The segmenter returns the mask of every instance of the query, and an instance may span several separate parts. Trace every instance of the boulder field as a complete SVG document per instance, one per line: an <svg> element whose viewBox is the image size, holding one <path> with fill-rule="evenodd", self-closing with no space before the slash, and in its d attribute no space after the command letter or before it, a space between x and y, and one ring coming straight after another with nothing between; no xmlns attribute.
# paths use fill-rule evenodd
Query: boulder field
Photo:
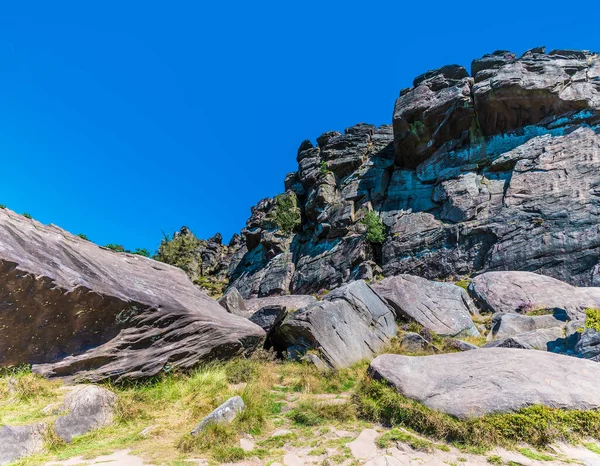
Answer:
<svg viewBox="0 0 600 466"><path fill-rule="evenodd" d="M78 380L126 382L178 369L189 369L209 361L248 356L265 347L283 358L303 359L325 370L345 368L371 358L370 374L393 385L403 395L460 418L512 411L535 404L564 408L597 409L600 405L596 382L600 375L600 330L589 315L600 307L600 57L592 52L533 49L520 57L501 51L473 61L470 72L455 64L422 74L396 99L391 124L378 127L363 123L302 142L296 155L298 170L285 176L284 193L254 205L244 229L225 246L220 235L199 241L187 227L161 243L156 260L108 250L58 228L0 209L0 366L32 365L33 371L47 377L66 377ZM94 411L96 404L59 421L54 430L66 440L77 434L83 418L99 426L109 414ZM0 439L18 438L23 452L36 451L41 426L1 427ZM419 356L382 354L394 347ZM201 290L203 286L216 296L224 291L218 302ZM114 405L111 395L99 404ZM185 265L186 272L170 264Z"/></svg>

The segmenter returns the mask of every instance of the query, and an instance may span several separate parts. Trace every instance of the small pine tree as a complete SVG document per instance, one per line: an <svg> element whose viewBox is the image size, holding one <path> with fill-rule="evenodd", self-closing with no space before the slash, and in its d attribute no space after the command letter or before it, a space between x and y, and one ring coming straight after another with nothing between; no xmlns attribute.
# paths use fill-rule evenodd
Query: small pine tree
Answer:
<svg viewBox="0 0 600 466"><path fill-rule="evenodd" d="M385 229L383 223L381 219L377 213L373 211L369 211L361 221L361 223L367 226L367 231L366 238L368 242L375 244L382 244L385 240Z"/></svg>

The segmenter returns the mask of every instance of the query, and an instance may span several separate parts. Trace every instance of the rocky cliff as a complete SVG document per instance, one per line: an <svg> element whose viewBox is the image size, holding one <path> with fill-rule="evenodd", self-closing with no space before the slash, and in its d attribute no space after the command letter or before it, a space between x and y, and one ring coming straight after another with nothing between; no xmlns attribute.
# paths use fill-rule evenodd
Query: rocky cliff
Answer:
<svg viewBox="0 0 600 466"><path fill-rule="evenodd" d="M379 127L362 123L340 132L327 132L318 137L316 146L306 139L297 152L298 170L286 176L284 194L258 202L240 237L236 235L218 267L245 298L290 293L313 293L336 287L349 280L407 273L429 278L443 279L467 276L480 271L507 270L535 271L578 285L600 285L599 265L600 145L600 56L586 51L557 50L547 53L540 47L518 57L502 50L473 61L470 74L463 66L451 65L417 76L411 88L402 90L394 106L392 124ZM383 235L368 234L379 227Z"/></svg>

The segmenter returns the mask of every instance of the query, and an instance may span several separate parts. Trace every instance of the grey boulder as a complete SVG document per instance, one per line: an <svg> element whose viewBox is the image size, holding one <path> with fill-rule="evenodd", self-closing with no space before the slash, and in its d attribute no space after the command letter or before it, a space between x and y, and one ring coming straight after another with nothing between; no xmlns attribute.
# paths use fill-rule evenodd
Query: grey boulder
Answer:
<svg viewBox="0 0 600 466"><path fill-rule="evenodd" d="M93 385L86 385L76 388L65 396L65 400L59 410L67 413L55 419L54 426L54 430L58 436L62 438L65 442L71 442L73 437L81 435L101 427L108 425L112 422L117 401L117 396L112 392L106 389Z"/></svg>
<svg viewBox="0 0 600 466"><path fill-rule="evenodd" d="M282 295L280 296L271 296L259 298L253 298L245 300L246 309L252 313L259 311L261 308L269 306L283 306L288 311L296 311L313 304L318 301L316 298L310 295Z"/></svg>
<svg viewBox="0 0 600 466"><path fill-rule="evenodd" d="M2 305L0 316L0 365L33 364L33 370L46 376L76 376L81 379L96 381L110 379L118 381L156 375L166 367L190 368L204 361L235 356L252 350L262 343L265 331L247 320L228 313L215 301L193 285L183 270L137 255L112 252L54 226L48 226L0 208L0 301Z"/></svg>
<svg viewBox="0 0 600 466"><path fill-rule="evenodd" d="M554 314L534 316L515 314L496 314L492 319L492 328L488 336L488 340L500 339L517 335L541 329L546 329L558 327L565 328L567 323L567 318L566 313L560 311Z"/></svg>
<svg viewBox="0 0 600 466"><path fill-rule="evenodd" d="M450 283L437 282L414 276L405 274L387 278L373 285L373 289L394 311L398 319L413 320L442 336L478 336L479 332L471 319L470 315L478 313L475 306L463 288Z"/></svg>
<svg viewBox="0 0 600 466"><path fill-rule="evenodd" d="M44 440L45 424L32 424L34 425L12 426L4 425L0 426L0 466L11 463L22 457L34 454L42 450L44 445Z"/></svg>
<svg viewBox="0 0 600 466"><path fill-rule="evenodd" d="M331 292L320 302L289 315L274 333L271 339L276 349L294 357L303 355L310 349L318 350L323 361L332 368L340 368L347 367L358 361L371 357L386 346L397 333L397 328L393 313L376 293L362 279L343 286Z"/></svg>
<svg viewBox="0 0 600 466"><path fill-rule="evenodd" d="M229 399L217 408L202 420L191 432L192 436L196 436L204 430L208 426L212 424L221 424L228 423L235 419L237 415L245 409L245 405L243 400L240 396L236 396Z"/></svg>
<svg viewBox="0 0 600 466"><path fill-rule="evenodd" d="M543 351L562 352L566 351L566 341L565 330L560 327L554 327L550 328L543 328L495 340L484 345L485 348L496 347L512 348L531 349Z"/></svg>
<svg viewBox="0 0 600 466"><path fill-rule="evenodd" d="M226 292L218 301L219 304L230 313L239 316L244 317L248 317L249 314L246 308L244 299L239 292L236 287L230 287Z"/></svg>
<svg viewBox="0 0 600 466"><path fill-rule="evenodd" d="M600 365L594 362L542 351L502 348L485 348L475 351L413 357L386 354L379 356L372 361L369 368L370 375L378 380L383 380L390 384L401 394L410 399L416 400L431 408L459 418L477 417L492 413L511 413L532 405L538 405L567 409L596 409L600 407L600 392L597 387L600 376Z"/></svg>
<svg viewBox="0 0 600 466"><path fill-rule="evenodd" d="M595 361L600 362L600 332L588 328L578 335L579 338L575 347L575 352L577 356Z"/></svg>
<svg viewBox="0 0 600 466"><path fill-rule="evenodd" d="M519 313L524 314L541 309L564 310L572 321L583 316L583 309L590 307L600 307L600 288L590 287L577 287L550 277L529 272L515 271L497 271L484 273L475 277L469 287L469 292L483 309L496 313Z"/></svg>
<svg viewBox="0 0 600 466"><path fill-rule="evenodd" d="M252 315L249 320L262 328L267 334L282 321L288 313L285 306L279 305L271 305L263 307Z"/></svg>

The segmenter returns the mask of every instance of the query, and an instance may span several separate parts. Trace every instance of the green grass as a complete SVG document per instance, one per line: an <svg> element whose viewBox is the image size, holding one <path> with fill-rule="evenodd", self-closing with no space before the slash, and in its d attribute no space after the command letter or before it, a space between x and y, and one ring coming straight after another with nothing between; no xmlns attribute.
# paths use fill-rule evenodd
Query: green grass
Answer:
<svg viewBox="0 0 600 466"><path fill-rule="evenodd" d="M588 442L583 445L589 450L595 453L600 455L600 445L599 445L595 443Z"/></svg>
<svg viewBox="0 0 600 466"><path fill-rule="evenodd" d="M22 214L22 216L28 219L32 219L33 218L32 215L26 212Z"/></svg>
<svg viewBox="0 0 600 466"><path fill-rule="evenodd" d="M398 429L394 428L378 437L376 441L378 447L384 449L393 446L395 442L399 441L408 444L412 449L423 451L433 451L433 443L430 441L418 438L413 435Z"/></svg>
<svg viewBox="0 0 600 466"><path fill-rule="evenodd" d="M463 279L461 280L454 283L454 284L462 288L466 291L468 291L468 288L472 280L470 279Z"/></svg>
<svg viewBox="0 0 600 466"><path fill-rule="evenodd" d="M519 448L518 451L524 456L531 459L539 461L552 461L556 459L555 457L547 454L532 450L533 449L527 448Z"/></svg>

